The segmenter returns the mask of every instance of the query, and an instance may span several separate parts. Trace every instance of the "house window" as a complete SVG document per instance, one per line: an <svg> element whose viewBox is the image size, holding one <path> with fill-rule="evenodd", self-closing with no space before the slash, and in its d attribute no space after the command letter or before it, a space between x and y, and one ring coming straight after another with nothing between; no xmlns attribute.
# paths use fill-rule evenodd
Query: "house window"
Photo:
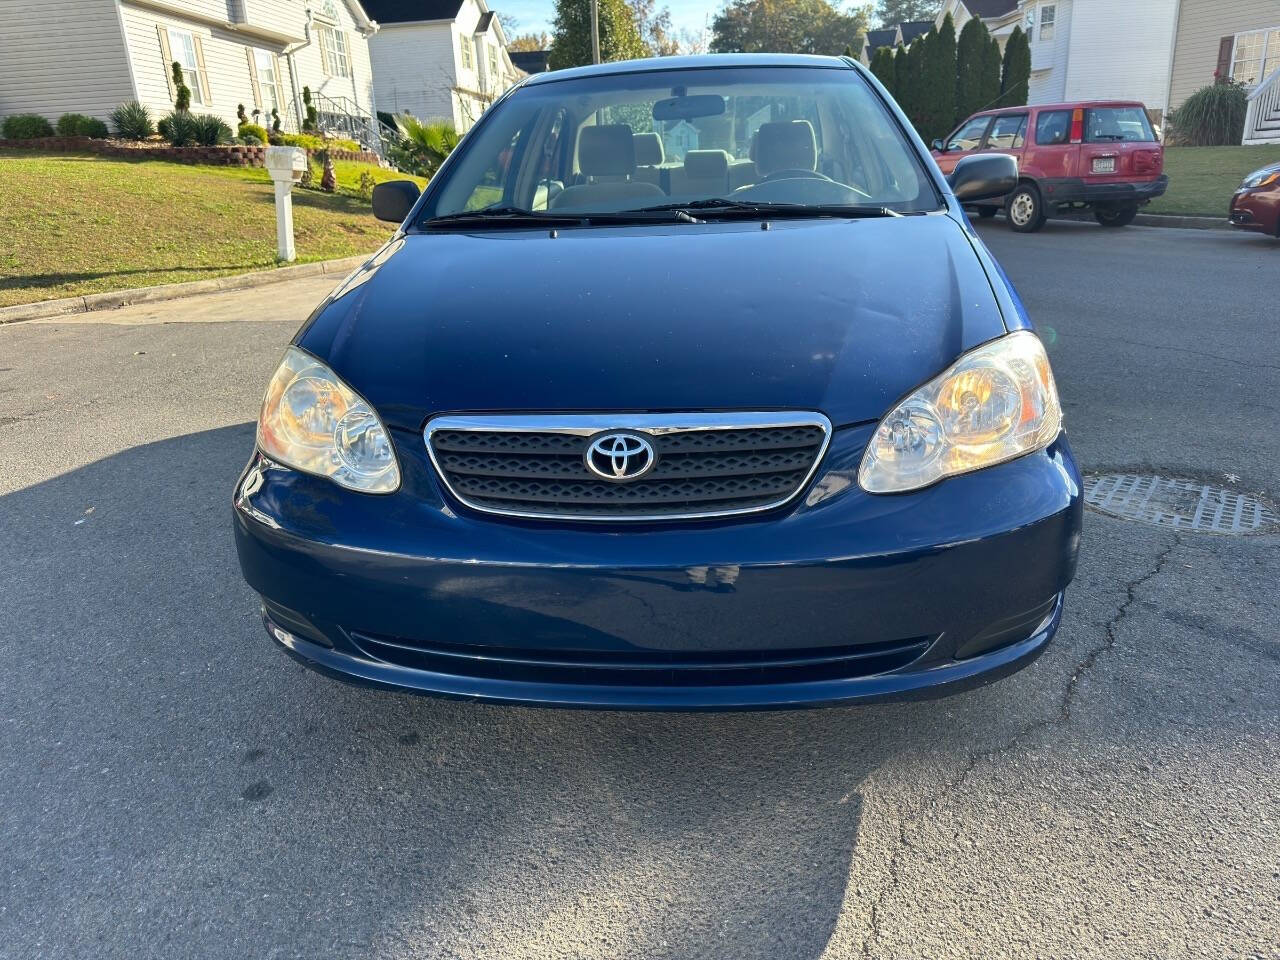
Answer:
<svg viewBox="0 0 1280 960"><path fill-rule="evenodd" d="M1280 67L1280 27L1269 30L1261 30L1235 34L1230 77L1237 82L1251 85L1259 83Z"/></svg>
<svg viewBox="0 0 1280 960"><path fill-rule="evenodd" d="M169 28L167 31L171 57L182 66L184 84L191 90L191 103L205 105L206 101L197 59L195 40L191 32ZM170 70L172 65L165 65Z"/></svg>
<svg viewBox="0 0 1280 960"><path fill-rule="evenodd" d="M473 41L471 37L466 35L459 35L461 61L464 69L474 69L474 56Z"/></svg>
<svg viewBox="0 0 1280 960"><path fill-rule="evenodd" d="M350 56L345 33L334 28L323 26L317 26L325 71L328 76L352 77Z"/></svg>
<svg viewBox="0 0 1280 960"><path fill-rule="evenodd" d="M254 49L254 56L263 113L269 117L272 110L279 109L276 64L275 56L271 52L259 49Z"/></svg>
<svg viewBox="0 0 1280 960"><path fill-rule="evenodd" d="M1056 4L1043 5L1039 9L1039 41L1048 41L1053 39L1056 19Z"/></svg>

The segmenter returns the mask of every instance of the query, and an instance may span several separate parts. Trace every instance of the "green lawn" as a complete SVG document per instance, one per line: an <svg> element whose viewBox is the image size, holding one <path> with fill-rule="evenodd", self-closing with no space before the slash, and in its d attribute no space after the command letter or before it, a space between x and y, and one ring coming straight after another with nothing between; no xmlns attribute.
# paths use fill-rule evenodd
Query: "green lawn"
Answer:
<svg viewBox="0 0 1280 960"><path fill-rule="evenodd" d="M1230 198L1245 176L1256 169L1280 161L1280 145L1245 147L1171 147L1165 149L1165 171L1171 180L1165 195L1144 208L1144 212L1164 214L1204 215L1225 218Z"/></svg>
<svg viewBox="0 0 1280 960"><path fill-rule="evenodd" d="M5 193L0 216L0 306L133 287L208 278L275 266L275 218L272 186L265 170L108 158L92 154L66 154L0 149L0 182ZM373 252L390 234L392 227L373 218L369 203L354 194L362 169L380 180L405 177L364 163L336 162L340 191L332 195L298 188L294 192L295 232L299 263Z"/></svg>

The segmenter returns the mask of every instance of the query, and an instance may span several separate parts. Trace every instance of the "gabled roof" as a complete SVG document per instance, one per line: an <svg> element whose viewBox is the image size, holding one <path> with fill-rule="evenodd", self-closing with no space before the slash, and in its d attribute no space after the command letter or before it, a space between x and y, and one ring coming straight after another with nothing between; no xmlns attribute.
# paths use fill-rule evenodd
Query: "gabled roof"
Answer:
<svg viewBox="0 0 1280 960"><path fill-rule="evenodd" d="M923 21L904 22L899 25L902 35L903 43L909 45L913 40L926 33L933 28L934 24L933 20L925 20Z"/></svg>
<svg viewBox="0 0 1280 960"><path fill-rule="evenodd" d="M381 24L444 20L452 20L456 18L464 0L362 0L364 8L370 18Z"/></svg>
<svg viewBox="0 0 1280 960"><path fill-rule="evenodd" d="M965 6L973 16L985 19L989 19L1002 17L1013 11L1018 5L1018 0L963 0Z"/></svg>
<svg viewBox="0 0 1280 960"><path fill-rule="evenodd" d="M481 15L474 30L474 34L481 34L487 31L494 20L495 14L491 11L487 11Z"/></svg>
<svg viewBox="0 0 1280 960"><path fill-rule="evenodd" d="M549 69L548 62L548 51L544 50L534 51L508 51L512 63L515 67L528 74L545 72Z"/></svg>
<svg viewBox="0 0 1280 960"><path fill-rule="evenodd" d="M897 33L896 28L884 28L886 29L872 30L868 31L866 35L866 49L873 52L881 47L890 46L895 46Z"/></svg>

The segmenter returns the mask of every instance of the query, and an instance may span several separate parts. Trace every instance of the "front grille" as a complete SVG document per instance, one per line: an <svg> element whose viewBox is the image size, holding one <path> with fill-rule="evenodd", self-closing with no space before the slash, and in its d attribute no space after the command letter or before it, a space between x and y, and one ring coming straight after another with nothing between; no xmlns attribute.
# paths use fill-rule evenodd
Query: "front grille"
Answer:
<svg viewBox="0 0 1280 960"><path fill-rule="evenodd" d="M433 463L451 494L470 508L512 516L590 520L657 520L731 515L768 509L784 504L798 494L815 471L830 438L830 422L818 414L731 414L696 415L538 416L446 416L430 421L424 435ZM640 477L604 478L588 467L588 451L597 440L619 432L651 446L652 461Z"/></svg>
<svg viewBox="0 0 1280 960"><path fill-rule="evenodd" d="M350 638L370 660L452 676L520 682L628 686L725 686L809 682L867 677L903 668L921 656L935 638L924 636L864 645L786 650L691 651L544 650L413 640L352 632Z"/></svg>

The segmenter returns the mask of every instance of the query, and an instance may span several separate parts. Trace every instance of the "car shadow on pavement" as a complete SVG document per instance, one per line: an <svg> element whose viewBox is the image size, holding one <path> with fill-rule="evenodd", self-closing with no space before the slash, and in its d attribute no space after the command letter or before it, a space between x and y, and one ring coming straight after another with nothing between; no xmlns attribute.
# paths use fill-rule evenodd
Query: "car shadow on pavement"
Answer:
<svg viewBox="0 0 1280 960"><path fill-rule="evenodd" d="M144 444L0 498L0 608L6 612L0 679L0 803L8 811L0 838L12 898L0 919L0 939L23 954L137 956L136 945L166 943L168 956L347 956L818 958L834 939L858 943L890 859L883 849L861 852L867 784L896 758L911 756L925 789L950 776L1002 723L1031 724L1059 709L1053 672L1027 671L1003 684L948 701L793 713L651 714L558 711L453 702L353 688L306 671L270 644L236 562L230 529L231 489L254 441L250 423ZM898 827L877 824L895 845Z"/></svg>

